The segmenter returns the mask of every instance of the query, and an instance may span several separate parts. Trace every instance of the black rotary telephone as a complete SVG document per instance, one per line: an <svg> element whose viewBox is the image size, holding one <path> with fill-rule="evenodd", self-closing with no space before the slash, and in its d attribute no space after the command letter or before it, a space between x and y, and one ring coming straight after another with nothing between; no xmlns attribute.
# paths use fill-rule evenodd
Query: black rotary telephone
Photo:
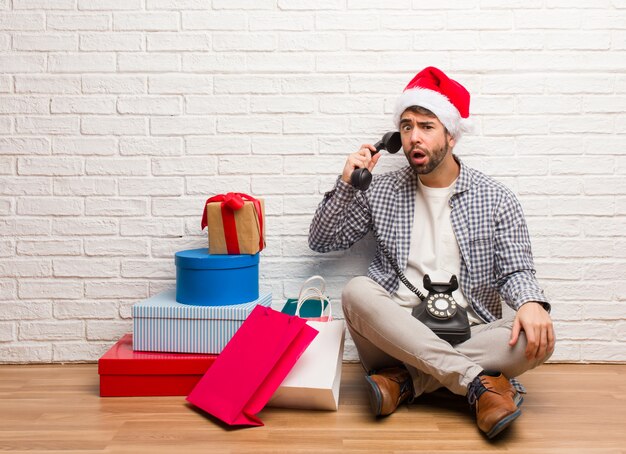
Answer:
<svg viewBox="0 0 626 454"><path fill-rule="evenodd" d="M422 301L413 309L412 315L434 332L437 336L453 345L466 341L471 338L471 331L466 309L456 303L452 294L458 287L457 277L453 274L449 282L432 282L429 275L425 275L423 280L424 288L429 292L426 297L414 286L408 280L376 232L373 232L378 245L403 284Z"/></svg>
<svg viewBox="0 0 626 454"><path fill-rule="evenodd" d="M402 146L401 137L399 131L393 131L385 133L382 139L375 144L376 151L371 154L374 155L383 149L393 154L399 151ZM351 184L357 188L364 191L369 187L372 179L372 174L367 168L358 168L353 171L351 175Z"/></svg>
<svg viewBox="0 0 626 454"><path fill-rule="evenodd" d="M456 303L452 294L458 287L457 277L452 275L449 282L431 282L429 275L425 275L423 280L424 288L430 293L424 298L422 297L422 302L412 310L412 315L423 323L440 337L453 345L466 341L471 337L470 327L466 309Z"/></svg>

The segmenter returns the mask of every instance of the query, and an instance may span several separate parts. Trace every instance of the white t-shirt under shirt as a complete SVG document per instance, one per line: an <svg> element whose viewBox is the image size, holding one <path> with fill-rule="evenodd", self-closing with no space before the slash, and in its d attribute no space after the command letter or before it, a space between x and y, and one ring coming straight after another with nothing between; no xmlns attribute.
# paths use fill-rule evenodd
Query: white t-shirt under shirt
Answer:
<svg viewBox="0 0 626 454"><path fill-rule="evenodd" d="M427 273L433 282L448 282L453 274L460 278L460 250L453 231L450 219L451 209L449 202L456 180L449 187L441 188L436 188L425 186L418 177L418 188L416 194L414 215L409 254L406 270L404 272L408 280L425 295L429 293L423 288L423 277ZM416 295L400 282L400 286L393 298L398 304L405 307L409 310L420 302ZM467 309L469 320L471 325L483 323L470 306L460 288L453 292L453 296L457 303Z"/></svg>

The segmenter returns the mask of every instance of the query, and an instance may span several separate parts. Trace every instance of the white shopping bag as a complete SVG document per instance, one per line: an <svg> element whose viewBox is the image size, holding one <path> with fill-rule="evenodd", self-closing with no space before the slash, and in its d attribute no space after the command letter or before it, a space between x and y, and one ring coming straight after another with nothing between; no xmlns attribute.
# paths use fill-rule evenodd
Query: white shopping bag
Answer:
<svg viewBox="0 0 626 454"><path fill-rule="evenodd" d="M343 320L333 320L331 314L327 321L307 321L307 324L316 329L319 333L307 348L266 405L276 407L309 409L322 410L337 410L339 396L345 333L345 325ZM299 315L300 304L295 312Z"/></svg>

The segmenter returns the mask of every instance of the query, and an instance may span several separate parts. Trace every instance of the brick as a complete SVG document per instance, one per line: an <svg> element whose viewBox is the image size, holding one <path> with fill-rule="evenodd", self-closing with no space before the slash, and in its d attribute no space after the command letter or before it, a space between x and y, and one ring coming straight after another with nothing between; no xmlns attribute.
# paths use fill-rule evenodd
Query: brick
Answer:
<svg viewBox="0 0 626 454"><path fill-rule="evenodd" d="M51 221L47 219L14 219L4 220L0 219L0 234L8 236L20 237L27 236L44 236L49 235L51 226Z"/></svg>
<svg viewBox="0 0 626 454"><path fill-rule="evenodd" d="M86 175L105 175L110 176L114 175L135 176L149 175L149 161L144 159L118 158L116 159L91 159L86 162Z"/></svg>
<svg viewBox="0 0 626 454"><path fill-rule="evenodd" d="M297 55L287 52L252 52L247 55L248 68L252 72L273 72L290 73L313 72L316 66L314 56L302 53Z"/></svg>
<svg viewBox="0 0 626 454"><path fill-rule="evenodd" d="M327 114L373 114L382 113L383 109L383 99L379 97L361 96L325 96L319 99L319 112Z"/></svg>
<svg viewBox="0 0 626 454"><path fill-rule="evenodd" d="M118 225L116 220L106 219L90 219L80 218L78 219L55 219L52 226L52 233L55 235L65 235L69 236L82 235L112 235L117 233L118 229Z"/></svg>
<svg viewBox="0 0 626 454"><path fill-rule="evenodd" d="M89 135L144 135L147 131L147 119L139 117L122 117L100 116L83 116L81 119L81 133Z"/></svg>
<svg viewBox="0 0 626 454"><path fill-rule="evenodd" d="M215 11L208 12L202 11L196 11L190 12L182 11L182 30L247 30L247 20L246 16L238 13ZM254 19L250 17L250 29L254 31L253 25ZM257 17L256 13L253 17Z"/></svg>
<svg viewBox="0 0 626 454"><path fill-rule="evenodd" d="M0 301L5 300L15 300L17 293L17 284L15 280L11 279L4 279L0 278ZM4 305L4 303L1 304Z"/></svg>
<svg viewBox="0 0 626 454"><path fill-rule="evenodd" d="M274 9L275 1L273 0L213 0L213 9L231 9L254 10L261 10Z"/></svg>
<svg viewBox="0 0 626 454"><path fill-rule="evenodd" d="M348 126L348 120L343 117L340 118L328 116L323 117L321 116L316 117L308 116L304 118L286 117L284 119L284 133L290 134L293 133L319 133L324 134L341 133L345 133Z"/></svg>
<svg viewBox="0 0 626 454"><path fill-rule="evenodd" d="M152 202L152 214L156 216L194 216L196 220L201 219L203 212L203 204L207 197L204 197L201 201L194 198L154 198ZM199 220L196 224L199 232Z"/></svg>
<svg viewBox="0 0 626 454"><path fill-rule="evenodd" d="M20 299L51 299L55 298L74 299L80 299L83 295L83 282L78 280L60 279L47 279L29 280L23 279L19 281L18 294Z"/></svg>
<svg viewBox="0 0 626 454"><path fill-rule="evenodd" d="M203 177L190 177L186 179L186 194L191 195L199 195L205 198L200 202L200 206L206 199L206 194L217 194L231 192L239 192L250 193L250 177L246 176L234 176L218 177L220 176L208 179ZM172 215L173 211L166 214L167 215ZM2 224L0 224L0 233L2 230ZM161 212L156 215L165 215Z"/></svg>
<svg viewBox="0 0 626 454"><path fill-rule="evenodd" d="M175 11L184 10L203 10L207 8L206 0L147 0L146 8L150 10L177 10Z"/></svg>
<svg viewBox="0 0 626 454"><path fill-rule="evenodd" d="M547 134L549 126L543 118L528 116L505 116L491 117L484 117L483 124L483 133L490 135L532 135Z"/></svg>
<svg viewBox="0 0 626 454"><path fill-rule="evenodd" d="M43 345L40 343L25 343L23 342L18 345L3 345L3 347L0 351L0 362L8 364L17 363L48 363L52 361L52 345Z"/></svg>
<svg viewBox="0 0 626 454"><path fill-rule="evenodd" d="M181 64L181 60L180 55L167 53L149 54L140 54L118 53L118 71L123 72L176 72L180 70Z"/></svg>
<svg viewBox="0 0 626 454"><path fill-rule="evenodd" d="M242 54L229 54L225 53L221 54L205 53L200 54L190 53L184 53L182 59L182 68L184 72L191 72L210 73L214 72L221 73L239 73L242 67L246 67L246 57Z"/></svg>
<svg viewBox="0 0 626 454"><path fill-rule="evenodd" d="M10 257L14 255L15 251L15 244L14 240L10 240L6 239L4 240L0 240L0 257Z"/></svg>
<svg viewBox="0 0 626 454"><path fill-rule="evenodd" d="M334 73L339 72L363 72L368 71L375 67L379 67L381 58L375 53L371 53L361 54L357 57L355 53L344 52L338 52L327 54L321 54L316 57L315 65L318 71Z"/></svg>
<svg viewBox="0 0 626 454"><path fill-rule="evenodd" d="M251 111L255 113L310 113L314 111L315 107L315 103L313 99L309 97L283 96L254 96L251 100Z"/></svg>
<svg viewBox="0 0 626 454"><path fill-rule="evenodd" d="M272 94L280 92L280 80L274 77L258 76L215 76L214 81L214 89L216 94Z"/></svg>
<svg viewBox="0 0 626 454"><path fill-rule="evenodd" d="M563 239L557 243L553 244L550 251L556 256L561 257L572 257L589 258L610 257L612 254L612 243L610 240L586 239L567 239Z"/></svg>
<svg viewBox="0 0 626 454"><path fill-rule="evenodd" d="M566 133L583 133L592 130L596 133L613 133L613 126L611 122L607 121L607 117L599 115L585 115L578 117L556 116L551 118L550 127L550 132L559 134Z"/></svg>
<svg viewBox="0 0 626 454"><path fill-rule="evenodd" d="M185 113L190 114L246 114L248 111L248 101L247 97L235 96L187 96L185 99Z"/></svg>
<svg viewBox="0 0 626 454"><path fill-rule="evenodd" d="M119 194L123 196L135 195L142 196L179 196L183 194L184 190L184 178L173 178L159 177L150 179L142 178L121 178L118 180L119 190Z"/></svg>
<svg viewBox="0 0 626 454"><path fill-rule="evenodd" d="M316 14L315 24L317 30L339 30L343 31L364 30L362 31L375 30L378 28L378 17L371 14L364 14L352 12L330 12L328 13L324 12Z"/></svg>
<svg viewBox="0 0 626 454"><path fill-rule="evenodd" d="M517 105L518 113L525 114L536 114L569 113L580 113L581 109L582 101L580 97L568 95L556 96L542 95L544 96L524 96L517 101Z"/></svg>
<svg viewBox="0 0 626 454"><path fill-rule="evenodd" d="M56 321L52 322L36 321L20 323L19 330L19 340L58 340L81 339L84 334L84 324L80 321Z"/></svg>
<svg viewBox="0 0 626 454"><path fill-rule="evenodd" d="M78 0L78 10L102 10L106 11L111 10L141 10L143 1L139 0L109 0L104 4L98 0Z"/></svg>
<svg viewBox="0 0 626 454"><path fill-rule="evenodd" d="M115 277L119 277L120 273L120 265L118 260L114 259L75 258L70 258L66 259L53 259L53 269L55 277L74 277L78 278L93 277L101 277L106 278Z"/></svg>
<svg viewBox="0 0 626 454"><path fill-rule="evenodd" d="M583 112L600 113L622 113L624 104L626 103L626 96L622 96L608 95L604 96L600 95L596 95L592 96L583 96Z"/></svg>
<svg viewBox="0 0 626 454"><path fill-rule="evenodd" d="M74 113L83 114L110 114L115 113L115 99L106 97L90 96L83 96L77 97L53 97L50 104L50 111L54 114L58 113L65 114L70 114Z"/></svg>
<svg viewBox="0 0 626 454"><path fill-rule="evenodd" d="M10 302L0 302L0 320L38 320L51 318L52 314L52 304L48 302L20 301L12 301Z"/></svg>
<svg viewBox="0 0 626 454"><path fill-rule="evenodd" d="M252 33L242 34L238 32L228 33L221 32L213 34L213 49L217 51L271 51L277 49L277 38L275 34L265 33Z"/></svg>
<svg viewBox="0 0 626 454"><path fill-rule="evenodd" d="M12 118L6 118L0 117L0 134L8 134L13 132L13 123Z"/></svg>
<svg viewBox="0 0 626 454"><path fill-rule="evenodd" d="M545 48L549 50L565 50L570 51L578 49L585 50L608 50L611 45L611 35L607 33L583 32L578 31L571 33L548 33L545 37Z"/></svg>
<svg viewBox="0 0 626 454"><path fill-rule="evenodd" d="M113 13L113 30L128 31L146 31L150 32L157 31L176 31L179 27L179 16L178 12L174 13L166 12L152 12L150 13Z"/></svg>
<svg viewBox="0 0 626 454"><path fill-rule="evenodd" d="M73 116L56 116L52 117L17 117L16 132L26 134L48 134L53 135L62 134L78 134L80 129L80 118Z"/></svg>
<svg viewBox="0 0 626 454"><path fill-rule="evenodd" d="M586 237L619 237L623 236L624 226L624 222L618 217L612 219L600 218L596 218L586 219L583 224L583 230Z"/></svg>
<svg viewBox="0 0 626 454"><path fill-rule="evenodd" d="M550 166L551 174L556 175L563 175L600 174L604 175L608 173L612 173L615 166L614 159L609 158L600 160L594 160L592 167L586 159L578 160L563 156L564 157L553 157L550 161Z"/></svg>
<svg viewBox="0 0 626 454"><path fill-rule="evenodd" d="M75 7L75 0L56 0L52 2L48 0L13 0L13 10L35 10L39 9L50 10L73 10Z"/></svg>
<svg viewBox="0 0 626 454"><path fill-rule="evenodd" d="M176 175L180 176L195 175L213 175L217 173L217 158L209 156L204 158L157 158L152 161L152 175Z"/></svg>
<svg viewBox="0 0 626 454"><path fill-rule="evenodd" d="M215 132L216 128L216 121L214 118L182 116L180 117L154 118L150 119L150 132L154 135L177 135L200 134L211 134Z"/></svg>
<svg viewBox="0 0 626 454"><path fill-rule="evenodd" d="M582 279L583 265L579 263L571 263L571 260L567 261L547 261L537 260L536 262L537 276L540 281L547 279L559 279L563 280L572 279Z"/></svg>
<svg viewBox="0 0 626 454"><path fill-rule="evenodd" d="M8 177L6 178L0 178L0 194L4 195L13 196L52 195L52 181L50 178L26 177Z"/></svg>
<svg viewBox="0 0 626 454"><path fill-rule="evenodd" d="M21 198L17 200L17 214L22 215L47 216L78 216L83 214L83 200L76 198L62 198L56 197L52 199L49 197L40 198L30 197L28 198Z"/></svg>
<svg viewBox="0 0 626 454"><path fill-rule="evenodd" d="M21 96L17 96L15 97L3 97L0 106L0 114L42 114L49 113L49 99L43 97Z"/></svg>
<svg viewBox="0 0 626 454"><path fill-rule="evenodd" d="M161 218L155 219L122 219L120 222L120 236L157 237L181 237L183 234L183 223L182 219L176 218ZM153 199L153 216L158 210L158 205L159 199ZM169 211L169 214L179 216L184 214L181 212L175 212ZM192 213L198 213L197 206L194 200L195 211Z"/></svg>
<svg viewBox="0 0 626 454"><path fill-rule="evenodd" d="M447 18L446 29L451 31L456 30L509 30L513 28L513 15L511 12L489 11L481 11L481 13L471 20L468 20L467 13L463 12L457 12L453 11L448 13Z"/></svg>
<svg viewBox="0 0 626 454"><path fill-rule="evenodd" d="M416 13L414 10L410 15L404 14L397 14L392 12L384 14L380 18L380 25L381 29L386 30L399 31L397 30L410 31L415 31L416 27L416 24L419 24L419 30L442 30L445 26L445 15L441 13Z"/></svg>
<svg viewBox="0 0 626 454"><path fill-rule="evenodd" d="M16 332L17 332L16 328L15 323L9 322L0 322L0 342L10 342L16 340Z"/></svg>
<svg viewBox="0 0 626 454"><path fill-rule="evenodd" d="M220 157L219 166L219 175L225 175L232 174L236 175L241 174L280 174L283 169L283 159L279 157L268 159L262 156L231 157L227 156Z"/></svg>
<svg viewBox="0 0 626 454"><path fill-rule="evenodd" d="M311 194L316 190L312 185L303 186L301 178L294 176L284 176L254 177L253 175L251 185L253 194L267 194L271 195L276 194Z"/></svg>
<svg viewBox="0 0 626 454"><path fill-rule="evenodd" d="M42 55L34 55L30 54L26 55L14 54L8 54L0 55L0 67L2 67L4 72L9 73L39 73L45 71L45 57Z"/></svg>
<svg viewBox="0 0 626 454"><path fill-rule="evenodd" d="M0 215L7 216L13 214L14 209L13 208L13 204L12 200L8 199L9 198L3 199L0 198Z"/></svg>
<svg viewBox="0 0 626 454"><path fill-rule="evenodd" d="M422 50L427 42L428 50L475 50L479 48L479 34L476 32L459 32L451 33L447 31L431 31L427 32L413 33L413 43L411 47L399 47L395 50L402 51L411 49ZM394 34L391 38L397 40L397 38Z"/></svg>
<svg viewBox="0 0 626 454"><path fill-rule="evenodd" d="M284 77L280 81L280 85L282 92L287 94L300 93L306 94L323 93L345 93L348 89L349 83L348 76L335 75L313 76L305 76L289 75Z"/></svg>
<svg viewBox="0 0 626 454"><path fill-rule="evenodd" d="M81 82L80 77L74 76L37 76L15 75L15 89L16 93L38 94L77 94L81 92Z"/></svg>
<svg viewBox="0 0 626 454"><path fill-rule="evenodd" d="M134 97L122 97L117 100L117 109L119 113L124 114L169 115L177 115L181 114L181 101L180 97L168 96L138 96Z"/></svg>
<svg viewBox="0 0 626 454"><path fill-rule="evenodd" d="M583 184L578 177L555 177L551 176L548 185L546 178L540 177L529 176L518 178L519 186L518 194L523 195L571 195L582 194L583 190Z"/></svg>
<svg viewBox="0 0 626 454"><path fill-rule="evenodd" d="M82 244L80 240L72 240L67 239L63 240L19 240L17 243L17 255L34 256L55 256L80 255L82 250Z"/></svg>
<svg viewBox="0 0 626 454"><path fill-rule="evenodd" d="M81 34L79 47L81 51L139 51L143 50L143 36L138 33L110 33Z"/></svg>
<svg viewBox="0 0 626 454"><path fill-rule="evenodd" d="M252 153L266 155L290 155L313 154L315 149L315 139L309 136L300 136L276 137L255 137L252 141Z"/></svg>
<svg viewBox="0 0 626 454"><path fill-rule="evenodd" d="M17 165L17 170L19 175L63 176L79 175L83 174L83 162L82 158L61 157L30 157L18 158Z"/></svg>
<svg viewBox="0 0 626 454"><path fill-rule="evenodd" d="M339 10L343 9L343 1L339 0L321 0L313 3L305 0L278 0L278 6L280 10L299 10L297 11L306 10ZM353 10L354 6L349 1L348 7Z"/></svg>
<svg viewBox="0 0 626 454"><path fill-rule="evenodd" d="M163 279L175 278L176 272L174 262L171 258L164 260L157 260L153 259L145 260L122 260L122 267L121 276L127 278Z"/></svg>
<svg viewBox="0 0 626 454"><path fill-rule="evenodd" d="M283 51L340 51L345 50L344 39L342 35L338 33L312 33L302 34L284 33L279 35L278 40L278 50Z"/></svg>
<svg viewBox="0 0 626 454"><path fill-rule="evenodd" d="M16 34L13 38L13 49L19 51L45 51L52 52L57 51L61 52L66 51L75 51L78 49L76 37L71 35L35 34Z"/></svg>
<svg viewBox="0 0 626 454"><path fill-rule="evenodd" d="M84 93L117 94L127 94L146 93L147 78L144 76L133 76L113 75L109 76L95 75L84 75L82 78L82 89Z"/></svg>
<svg viewBox="0 0 626 454"><path fill-rule="evenodd" d="M65 13L60 14L56 13L48 13L46 17L46 24L48 29L59 31L105 31L110 29L110 18L108 14L95 14L83 13L79 14Z"/></svg>
<svg viewBox="0 0 626 454"><path fill-rule="evenodd" d="M5 75L0 75L0 93L8 93L12 92L13 88L13 79L11 76ZM8 43L8 36L6 39ZM3 38L0 38L0 43L2 39ZM0 49L2 49L2 46L0 46Z"/></svg>
<svg viewBox="0 0 626 454"><path fill-rule="evenodd" d="M626 361L626 353L622 342L586 342L581 345L581 359L584 361L591 361L598 362L596 361L611 362L622 362Z"/></svg>
<svg viewBox="0 0 626 454"><path fill-rule="evenodd" d="M147 36L147 51L206 51L211 50L211 41L208 35L203 33L182 33L156 33Z"/></svg>
<svg viewBox="0 0 626 454"><path fill-rule="evenodd" d="M52 73L79 73L102 72L114 72L116 68L116 61L114 53L95 52L90 53L86 52L78 54L52 54L48 56L48 71Z"/></svg>
<svg viewBox="0 0 626 454"><path fill-rule="evenodd" d="M326 157L322 159L318 156L302 156L297 159L285 159L284 173L285 175L296 174L307 174L316 175L327 174L337 176L344 167L346 159L344 156L330 157Z"/></svg>
<svg viewBox="0 0 626 454"><path fill-rule="evenodd" d="M182 138L174 138L132 137L120 138L119 149L120 155L135 156L145 155L148 156L178 156L182 154L183 144Z"/></svg>
<svg viewBox="0 0 626 454"><path fill-rule="evenodd" d="M279 117L271 115L248 115L245 122L235 121L228 117L219 117L217 124L217 132L222 133L280 133L282 130L282 121Z"/></svg>
<svg viewBox="0 0 626 454"><path fill-rule="evenodd" d="M87 340L101 340L116 341L126 333L132 332L132 321L98 321L95 320L87 322Z"/></svg>
<svg viewBox="0 0 626 454"><path fill-rule="evenodd" d="M123 281L115 281L109 280L105 282L85 282L85 295L90 298L107 298L111 299L122 298L144 299L148 297L148 291L147 284L143 282Z"/></svg>
<svg viewBox="0 0 626 454"><path fill-rule="evenodd" d="M146 205L146 200L142 199L116 198L101 198L92 197L85 200L85 214L88 216L140 216L148 214L148 209Z"/></svg>
<svg viewBox="0 0 626 454"><path fill-rule="evenodd" d="M50 143L48 139L44 138L19 138L21 137L3 138L0 137L0 155L4 156L11 155L46 155L50 153Z"/></svg>
<svg viewBox="0 0 626 454"><path fill-rule="evenodd" d="M97 301L90 301L56 300L53 305L54 318L61 319L111 319L116 317L117 311L116 305L108 301L103 302Z"/></svg>
<svg viewBox="0 0 626 454"><path fill-rule="evenodd" d="M480 31L478 48L486 50L539 50L544 48L544 38L540 33L526 32L496 32L488 31L486 32ZM524 77L529 77L525 73Z"/></svg>
<svg viewBox="0 0 626 454"><path fill-rule="evenodd" d="M84 241L85 254L88 256L119 256L126 257L135 256L142 257L148 255L148 241L143 239L121 239L117 238L113 239L95 239L89 238Z"/></svg>
<svg viewBox="0 0 626 454"><path fill-rule="evenodd" d="M548 237L552 238L564 236L569 237L576 237L580 236L581 230L580 222L577 220L550 218L540 217L542 218L528 218L527 220L528 228L531 234L531 237Z"/></svg>
<svg viewBox="0 0 626 454"><path fill-rule="evenodd" d="M111 342L58 342L53 344L52 361L65 363L68 362L96 362L111 346Z"/></svg>
<svg viewBox="0 0 626 454"><path fill-rule="evenodd" d="M258 13L249 18L249 30L254 31L307 31L314 29L314 17L308 14L303 14L299 13L293 14L282 11L279 13Z"/></svg>
<svg viewBox="0 0 626 454"><path fill-rule="evenodd" d="M213 77L202 75L168 75L162 76L160 75L148 76L148 92L154 94L207 94L213 93Z"/></svg>
<svg viewBox="0 0 626 454"><path fill-rule="evenodd" d="M116 183L114 179L90 178L80 177L82 178L63 178L55 179L54 184L54 194L61 196L93 196L116 195Z"/></svg>
<svg viewBox="0 0 626 454"><path fill-rule="evenodd" d="M503 115L510 115L514 113L515 109L515 99L511 96L485 96L487 97L477 96L472 99L473 104L472 109L472 115L492 115L496 114Z"/></svg>
<svg viewBox="0 0 626 454"><path fill-rule="evenodd" d="M203 136L189 137L185 138L185 142L186 154L191 155L212 155L249 154L251 147L251 140L248 136L234 135L230 136L223 134L215 136Z"/></svg>
<svg viewBox="0 0 626 454"><path fill-rule="evenodd" d="M15 13L0 13L0 30L7 31L43 31L45 28L45 15L42 13Z"/></svg>
<svg viewBox="0 0 626 454"><path fill-rule="evenodd" d="M52 277L52 268L49 260L41 259L13 259L10 263L7 261L0 261L0 275L7 277L23 278L26 277Z"/></svg>
<svg viewBox="0 0 626 454"><path fill-rule="evenodd" d="M560 11L538 10L536 11L520 11L514 13L514 22L516 29L524 30L525 29L580 29L583 24L583 17L587 18L587 13L581 10Z"/></svg>
<svg viewBox="0 0 626 454"><path fill-rule="evenodd" d="M53 137L52 150L54 155L69 155L74 156L78 155L93 156L103 156L116 154L117 150L117 143L115 139L104 137L87 137L80 136L76 137Z"/></svg>

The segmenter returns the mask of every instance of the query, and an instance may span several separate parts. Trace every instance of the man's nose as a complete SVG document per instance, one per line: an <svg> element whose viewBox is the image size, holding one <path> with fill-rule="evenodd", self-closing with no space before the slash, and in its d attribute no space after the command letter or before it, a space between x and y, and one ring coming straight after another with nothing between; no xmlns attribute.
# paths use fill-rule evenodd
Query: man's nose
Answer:
<svg viewBox="0 0 626 454"><path fill-rule="evenodd" d="M422 139L421 138L421 133L419 129L420 128L413 128L411 131L410 139L412 144L417 144L421 143Z"/></svg>

